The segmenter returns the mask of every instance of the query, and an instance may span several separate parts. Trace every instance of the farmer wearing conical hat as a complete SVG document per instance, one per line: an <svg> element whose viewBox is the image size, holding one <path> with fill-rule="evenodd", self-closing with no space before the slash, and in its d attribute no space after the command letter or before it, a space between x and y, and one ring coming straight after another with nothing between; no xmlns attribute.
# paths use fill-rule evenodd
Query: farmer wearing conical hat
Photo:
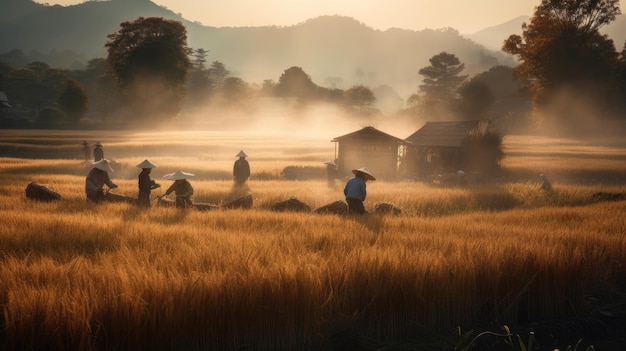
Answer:
<svg viewBox="0 0 626 351"><path fill-rule="evenodd" d="M163 178L170 180L174 180L174 182L166 191L164 195L165 196L169 195L170 193L174 192L176 196L176 206L179 208L186 208L192 206L193 202L193 188L187 179L193 178L194 174L185 172L180 171L163 176Z"/></svg>
<svg viewBox="0 0 626 351"><path fill-rule="evenodd" d="M102 159L102 160L92 163L93 168L90 171L86 179L85 188L87 199L98 203L106 199L104 191L104 185L107 185L110 190L119 187L110 180L109 173L114 172L106 159Z"/></svg>
<svg viewBox="0 0 626 351"><path fill-rule="evenodd" d="M103 159L104 159L104 153L102 148L103 146L98 140L95 144L95 147L93 151L94 158L94 162L97 162Z"/></svg>
<svg viewBox="0 0 626 351"><path fill-rule="evenodd" d="M248 161L245 159L248 155L242 150L236 155L239 159L235 161L233 169L233 174L236 185L241 186L245 184L250 175L250 169Z"/></svg>
<svg viewBox="0 0 626 351"><path fill-rule="evenodd" d="M151 190L155 189L161 186L149 177L152 169L158 166L147 159L137 165L137 167L143 169L138 176L138 182L139 190L138 194L137 205L144 207L151 207L150 198Z"/></svg>
<svg viewBox="0 0 626 351"><path fill-rule="evenodd" d="M344 191L348 205L348 212L354 214L365 214L365 209L363 203L366 197L366 182L369 180L376 180L376 178L371 174L367 168L363 167L361 168L352 170L352 172L355 176L347 181Z"/></svg>

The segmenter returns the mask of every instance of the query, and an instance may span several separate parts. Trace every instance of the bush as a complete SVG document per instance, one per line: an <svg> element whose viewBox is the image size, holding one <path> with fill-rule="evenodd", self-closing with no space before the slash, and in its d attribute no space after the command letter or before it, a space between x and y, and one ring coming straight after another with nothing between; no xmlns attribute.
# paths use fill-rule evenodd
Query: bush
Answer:
<svg viewBox="0 0 626 351"><path fill-rule="evenodd" d="M504 158L503 143L503 137L496 131L492 129L484 129L486 130L477 129L470 132L463 142L463 158L462 162L466 170L470 171L474 171L487 174L492 174L500 169L500 161Z"/></svg>

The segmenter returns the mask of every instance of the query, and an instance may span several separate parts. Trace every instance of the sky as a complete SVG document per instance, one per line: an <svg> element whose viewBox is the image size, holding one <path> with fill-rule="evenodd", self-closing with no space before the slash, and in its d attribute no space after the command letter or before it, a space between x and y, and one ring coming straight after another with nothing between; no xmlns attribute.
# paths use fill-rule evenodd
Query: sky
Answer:
<svg viewBox="0 0 626 351"><path fill-rule="evenodd" d="M339 15L351 17L375 29L384 30L395 27L409 30L435 29L451 27L468 34L493 26L498 25L523 15L531 16L541 0L220 0L213 1L199 0L151 0L155 3L181 15L186 19L199 22L206 26L219 27L264 26L291 26L322 15ZM61 5L65 6L86 2L82 0L37 0L36 2ZM626 0L620 0L620 8L626 13Z"/></svg>

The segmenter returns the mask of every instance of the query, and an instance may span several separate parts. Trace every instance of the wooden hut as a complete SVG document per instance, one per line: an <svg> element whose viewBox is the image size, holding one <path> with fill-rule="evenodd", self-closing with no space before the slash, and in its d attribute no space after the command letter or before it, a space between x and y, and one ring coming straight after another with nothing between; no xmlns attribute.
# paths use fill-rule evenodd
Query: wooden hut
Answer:
<svg viewBox="0 0 626 351"><path fill-rule="evenodd" d="M463 142L467 137L469 132L482 127L482 122L478 120L462 121L428 122L422 127L404 140L407 144L402 163L403 176L422 176L455 171L462 168L463 146Z"/></svg>
<svg viewBox="0 0 626 351"><path fill-rule="evenodd" d="M352 175L351 170L366 166L378 179L393 179L398 177L398 164L401 148L404 144L403 140L388 134L369 126L360 130L341 136L335 138L331 141L336 143L336 158L338 171L340 176L344 177Z"/></svg>

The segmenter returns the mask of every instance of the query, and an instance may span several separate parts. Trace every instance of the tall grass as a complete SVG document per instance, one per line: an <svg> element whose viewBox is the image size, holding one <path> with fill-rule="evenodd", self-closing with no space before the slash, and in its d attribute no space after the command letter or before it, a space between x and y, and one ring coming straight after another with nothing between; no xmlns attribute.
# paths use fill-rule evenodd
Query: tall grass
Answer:
<svg viewBox="0 0 626 351"><path fill-rule="evenodd" d="M620 192L624 187L613 184L563 184L555 181L553 193L542 192L533 180L473 184L461 187L422 183L370 182L366 205L370 210L375 202L392 202L406 210L399 216L372 215L361 217L276 212L269 210L273 203L295 196L314 208L342 198L343 183L330 186L324 181L251 180L248 185L255 201L252 210L183 211L173 208L154 207L146 211L129 204L114 203L92 204L84 199L84 177L76 160L39 160L0 158L0 212L0 306L0 346L6 349L79 349L330 350L350 347L370 349L401 342L423 347L428 329L441 336L455 329L496 324L517 327L535 321L588 320L595 310L588 297L626 289L626 239L625 202L596 203L590 198L595 191ZM230 181L193 178L197 201L221 204L239 194ZM24 188L31 179L49 185L63 195L62 201L43 204L24 197ZM120 194L136 195L136 175L114 178ZM452 349L447 339L434 339L427 349ZM561 339L564 344L574 344L578 336L563 334Z"/></svg>

